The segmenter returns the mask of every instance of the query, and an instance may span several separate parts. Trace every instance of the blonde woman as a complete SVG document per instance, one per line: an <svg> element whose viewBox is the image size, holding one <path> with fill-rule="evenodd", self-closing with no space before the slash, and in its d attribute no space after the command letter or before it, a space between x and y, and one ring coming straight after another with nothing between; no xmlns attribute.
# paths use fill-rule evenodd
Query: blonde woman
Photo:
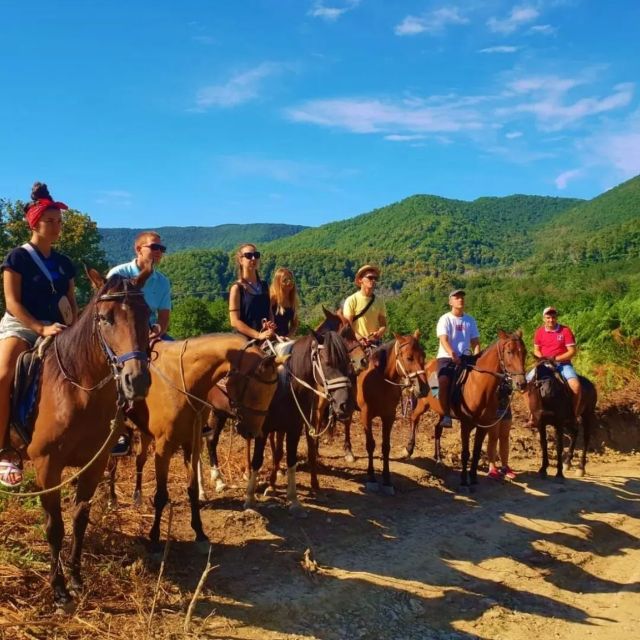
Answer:
<svg viewBox="0 0 640 640"><path fill-rule="evenodd" d="M276 327L276 334L281 337L291 338L296 332L299 326L298 311L299 303L296 286L293 274L289 269L281 267L275 271L272 283L270 289L270 297L271 309Z"/></svg>
<svg viewBox="0 0 640 640"><path fill-rule="evenodd" d="M258 270L261 254L252 243L247 243L240 246L236 254L236 263L238 271L238 279L231 287L229 295L229 312L231 326L239 333L251 339L263 340L272 339L275 335L275 326L271 309L268 285L266 281L260 279Z"/></svg>

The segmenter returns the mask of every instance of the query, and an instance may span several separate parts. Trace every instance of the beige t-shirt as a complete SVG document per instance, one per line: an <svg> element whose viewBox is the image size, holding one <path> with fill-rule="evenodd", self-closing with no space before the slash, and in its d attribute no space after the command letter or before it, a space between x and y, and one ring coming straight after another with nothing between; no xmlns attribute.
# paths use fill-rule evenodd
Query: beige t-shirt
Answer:
<svg viewBox="0 0 640 640"><path fill-rule="evenodd" d="M371 333L378 330L380 327L379 317L382 316L386 317L386 307L384 301L380 298L376 296L374 301L364 315L357 319L353 324L355 332L363 337L367 337ZM360 290L345 299L343 313L346 315L353 318L364 309L371 299L363 295Z"/></svg>

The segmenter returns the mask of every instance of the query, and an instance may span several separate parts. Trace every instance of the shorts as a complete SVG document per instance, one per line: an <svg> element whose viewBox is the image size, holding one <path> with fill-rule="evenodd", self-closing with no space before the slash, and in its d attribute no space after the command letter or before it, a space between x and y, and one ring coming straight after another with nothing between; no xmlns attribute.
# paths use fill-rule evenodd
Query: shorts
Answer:
<svg viewBox="0 0 640 640"><path fill-rule="evenodd" d="M13 337L21 339L32 348L38 338L38 334L24 326L19 320L9 313L7 311L0 320L0 340Z"/></svg>
<svg viewBox="0 0 640 640"><path fill-rule="evenodd" d="M556 368L563 378L567 382L572 379L578 379L578 375L573 367L571 363L556 363ZM536 368L534 367L527 373L526 378L527 382L531 382L535 376L535 372Z"/></svg>
<svg viewBox="0 0 640 640"><path fill-rule="evenodd" d="M450 378L454 378L456 365L451 358L437 358L437 365L438 377L442 376L446 376Z"/></svg>

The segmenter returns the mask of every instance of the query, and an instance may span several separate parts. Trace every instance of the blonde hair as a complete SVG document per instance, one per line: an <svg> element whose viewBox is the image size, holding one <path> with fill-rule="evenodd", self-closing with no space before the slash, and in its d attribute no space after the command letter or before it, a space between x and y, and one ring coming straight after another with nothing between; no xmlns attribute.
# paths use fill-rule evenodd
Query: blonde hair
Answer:
<svg viewBox="0 0 640 640"><path fill-rule="evenodd" d="M299 303L295 281L292 272L288 269L280 266L274 273L272 282L270 288L270 298L271 306L276 308L277 314L283 314L286 308L292 308L294 313L293 320L295 321L297 318ZM282 280L287 276L293 283L289 289L285 290Z"/></svg>

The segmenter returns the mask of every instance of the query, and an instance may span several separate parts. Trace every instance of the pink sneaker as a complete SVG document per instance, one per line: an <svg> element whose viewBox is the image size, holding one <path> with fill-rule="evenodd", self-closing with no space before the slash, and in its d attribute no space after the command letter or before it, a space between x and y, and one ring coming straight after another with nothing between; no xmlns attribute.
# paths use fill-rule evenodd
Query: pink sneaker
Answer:
<svg viewBox="0 0 640 640"><path fill-rule="evenodd" d="M500 470L501 475L505 478L509 480L514 480L517 478L517 474L509 467L507 466L503 466Z"/></svg>
<svg viewBox="0 0 640 640"><path fill-rule="evenodd" d="M495 480L502 480L503 476L501 472L497 468L493 467L488 472L486 476Z"/></svg>
<svg viewBox="0 0 640 640"><path fill-rule="evenodd" d="M22 469L13 462L5 460L0 460L0 485L9 488L16 488L21 485L23 478Z"/></svg>

